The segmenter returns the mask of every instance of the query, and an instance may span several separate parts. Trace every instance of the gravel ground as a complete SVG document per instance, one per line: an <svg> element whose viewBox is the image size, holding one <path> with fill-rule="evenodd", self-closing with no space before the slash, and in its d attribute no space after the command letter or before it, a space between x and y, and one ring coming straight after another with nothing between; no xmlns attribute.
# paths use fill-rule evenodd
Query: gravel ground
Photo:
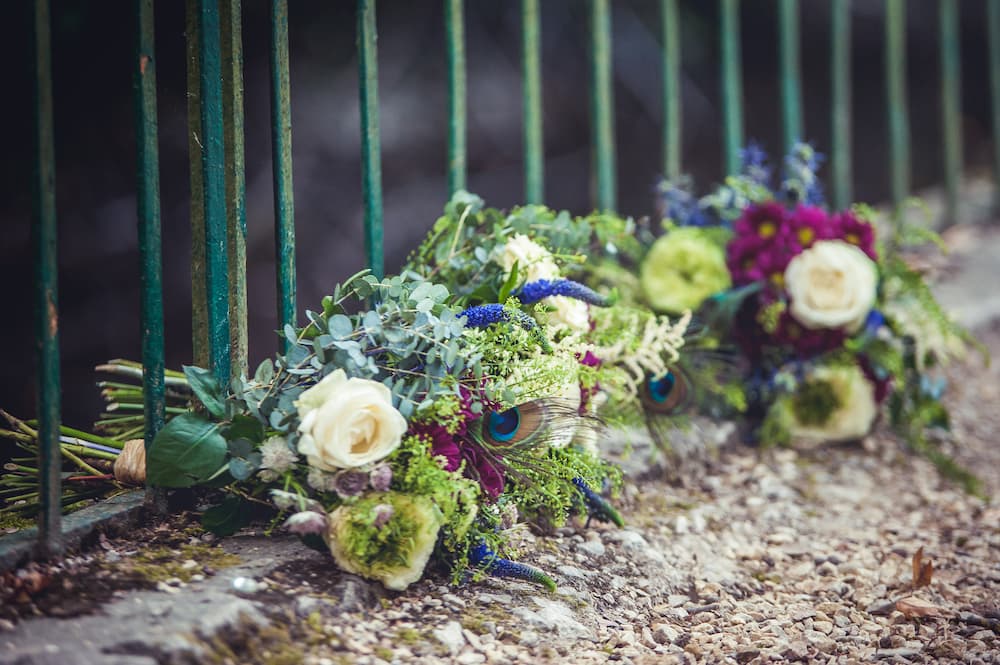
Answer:
<svg viewBox="0 0 1000 665"><path fill-rule="evenodd" d="M809 451L751 449L739 444L732 425L696 421L677 437L706 453L686 459L682 472L653 464L640 444L622 461L629 474L621 504L627 528L574 524L542 538L523 526L515 528L520 559L549 570L560 586L554 594L521 582L489 579L459 587L448 586L444 575L432 574L400 595L337 572L326 558L285 539L265 539L249 532L223 542L224 548L255 564L253 569L202 565L194 549L184 561L179 542L205 540L189 531L170 542L190 576L161 580L146 591L118 590L86 609L93 617L23 619L30 610L0 621L0 663L98 662L87 657L46 659L38 643L71 626L86 633L89 619L123 615L119 607L149 607L133 615L153 628L182 607L205 607L173 631L186 637L156 642L144 634L96 639L92 647L113 662L174 664L199 662L321 665L405 663L752 663L775 662L1000 663L1000 503L973 498L943 480L929 463L906 453L902 445L882 429L855 446L831 446ZM1000 447L995 440L1000 416L1000 363L987 367L976 357L952 368L948 401L954 415L955 457L979 473L990 496L1000 496ZM100 551L77 561L80 567L124 566L143 547L133 538L105 540ZM976 330L996 358L1000 356L1000 319ZM222 593L241 603L228 608L230 621L212 616L216 603L198 604ZM34 605L47 615L58 615L58 604Z"/></svg>

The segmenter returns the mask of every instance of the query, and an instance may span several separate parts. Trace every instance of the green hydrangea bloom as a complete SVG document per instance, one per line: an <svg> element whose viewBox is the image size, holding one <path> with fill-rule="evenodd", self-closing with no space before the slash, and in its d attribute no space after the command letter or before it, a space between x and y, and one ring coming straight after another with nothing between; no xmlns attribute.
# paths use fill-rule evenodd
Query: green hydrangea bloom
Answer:
<svg viewBox="0 0 1000 665"><path fill-rule="evenodd" d="M731 278L727 268L723 249L715 240L698 228L676 228L657 239L648 252L640 270L640 281L643 294L650 306L656 311L677 314L685 310L697 308L707 297L731 287Z"/></svg>
<svg viewBox="0 0 1000 665"><path fill-rule="evenodd" d="M434 548L443 519L440 511L428 497L389 491L369 493L355 503L342 505L330 514L326 542L337 565L345 571L380 581L388 589L403 590L420 578Z"/></svg>

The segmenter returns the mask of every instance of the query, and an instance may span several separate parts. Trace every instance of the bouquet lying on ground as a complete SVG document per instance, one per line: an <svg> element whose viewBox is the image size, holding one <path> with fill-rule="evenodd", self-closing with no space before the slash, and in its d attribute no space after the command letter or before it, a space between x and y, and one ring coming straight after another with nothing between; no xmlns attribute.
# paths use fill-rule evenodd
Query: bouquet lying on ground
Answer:
<svg viewBox="0 0 1000 665"><path fill-rule="evenodd" d="M774 188L763 152L752 146L744 151L744 170L706 197L694 198L685 183L662 182L658 188L666 232L651 243L641 263L640 281L643 297L658 312L700 307L696 318L709 324L715 343L737 349L747 370L737 381L745 387L748 415L756 438L764 444L810 443L852 440L866 436L884 408L890 422L911 445L974 491L977 482L932 444L932 431L948 428L948 415L940 400L944 383L932 372L976 342L941 309L922 275L906 262L902 249L937 239L931 232L887 224L884 235L876 233L877 212L861 204L836 212L826 209L816 173L820 158L808 144L800 144L786 157L784 179Z"/></svg>
<svg viewBox="0 0 1000 665"><path fill-rule="evenodd" d="M167 488L205 487L224 491L225 500L204 512L204 526L222 534L232 533L264 510L308 544L330 553L339 567L400 590L419 579L432 560L450 566L457 581L475 572L522 577L551 586L543 572L505 560L505 529L516 521L529 521L543 528L560 525L576 512L621 525L623 520L605 497L620 485L620 471L599 458L596 443L602 412L641 411L642 400L672 405L672 369L679 359L688 317L673 321L646 308L622 305L568 278L595 248L628 241L630 225L616 218L575 218L534 205L507 213L485 208L481 199L461 191L399 275L379 279L364 271L337 286L303 327L284 329L285 352L222 387L208 370L187 366L174 389L191 395L190 408L171 408L167 425L143 452L142 440L121 444L121 436L134 433L117 428L115 438L89 439L82 451L94 450L139 471L132 479ZM118 383L106 387L120 402L137 398L134 388ZM133 419L126 423L104 418L103 427L135 427ZM109 368L123 373L135 369L114 364Z"/></svg>

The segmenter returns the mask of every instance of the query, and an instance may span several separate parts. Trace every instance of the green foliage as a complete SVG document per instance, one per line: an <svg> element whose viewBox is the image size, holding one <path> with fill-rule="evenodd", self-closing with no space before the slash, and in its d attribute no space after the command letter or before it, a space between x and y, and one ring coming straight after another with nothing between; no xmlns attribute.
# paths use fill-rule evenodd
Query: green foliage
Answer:
<svg viewBox="0 0 1000 665"><path fill-rule="evenodd" d="M175 417L161 430L147 450L147 479L150 485L161 487L189 487L207 482L225 466L227 453L227 443L220 431L220 426L195 413L185 413Z"/></svg>
<svg viewBox="0 0 1000 665"><path fill-rule="evenodd" d="M206 510L202 515L201 521L204 528L218 536L224 537L234 534L240 529L249 524L253 516L250 504L237 496L229 495L221 503Z"/></svg>
<svg viewBox="0 0 1000 665"><path fill-rule="evenodd" d="M403 493L424 496L430 499L441 512L443 537L440 545L451 554L463 553L467 547L470 528L476 516L479 497L479 486L477 482L463 477L460 471L451 472L444 470L439 463L431 454L431 443L427 438L419 436L406 436L397 450L387 459L394 471L392 488Z"/></svg>
<svg viewBox="0 0 1000 665"><path fill-rule="evenodd" d="M574 446L569 446L562 448L548 448L531 458L505 459L510 480L504 493L518 508L524 518L552 527L564 525L572 511L586 513L581 493L573 484L573 478L580 478L591 488L600 489L607 480L615 491L620 486L622 477L619 469Z"/></svg>
<svg viewBox="0 0 1000 665"><path fill-rule="evenodd" d="M463 336L464 326L456 308L449 304L450 292L445 286L429 282L412 272L379 280L369 274L361 273L336 289L333 297L324 300L323 312L306 312L310 325L298 330L289 328L284 332L291 345L287 353L261 365L253 380L237 382L239 398L247 411L274 430L293 435L297 414L294 402L306 388L337 369L343 369L347 376L379 381L391 390L395 406L406 417L431 406L435 399L454 393L457 383L454 377L467 376L467 381L475 381L482 377L479 354L470 351ZM344 303L352 298L375 303L372 308L353 315L344 314Z"/></svg>
<svg viewBox="0 0 1000 665"><path fill-rule="evenodd" d="M210 413L217 418L223 418L225 414L225 398L221 387L211 371L193 366L182 366L183 371L194 394Z"/></svg>
<svg viewBox="0 0 1000 665"><path fill-rule="evenodd" d="M831 415L843 406L831 382L820 379L815 379L801 382L796 390L790 398L790 405L797 421L808 426L822 426L829 420Z"/></svg>

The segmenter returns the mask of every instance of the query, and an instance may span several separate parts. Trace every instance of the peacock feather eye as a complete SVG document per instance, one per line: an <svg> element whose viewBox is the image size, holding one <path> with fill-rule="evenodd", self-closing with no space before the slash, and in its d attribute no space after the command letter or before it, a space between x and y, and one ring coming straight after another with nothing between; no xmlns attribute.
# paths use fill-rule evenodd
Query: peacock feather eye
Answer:
<svg viewBox="0 0 1000 665"><path fill-rule="evenodd" d="M487 422L488 434L499 442L507 442L513 439L517 435L521 422L519 407L515 407L501 412L490 412L487 417Z"/></svg>
<svg viewBox="0 0 1000 665"><path fill-rule="evenodd" d="M491 411L485 414L482 420L482 438L486 444L508 447L518 444L528 444L534 441L539 435L548 431L550 414L544 400L535 400L501 411Z"/></svg>
<svg viewBox="0 0 1000 665"><path fill-rule="evenodd" d="M674 370L668 370L664 375L648 377L641 395L643 403L648 410L659 413L666 414L675 412L685 407L688 401L690 386L686 376L681 372Z"/></svg>

